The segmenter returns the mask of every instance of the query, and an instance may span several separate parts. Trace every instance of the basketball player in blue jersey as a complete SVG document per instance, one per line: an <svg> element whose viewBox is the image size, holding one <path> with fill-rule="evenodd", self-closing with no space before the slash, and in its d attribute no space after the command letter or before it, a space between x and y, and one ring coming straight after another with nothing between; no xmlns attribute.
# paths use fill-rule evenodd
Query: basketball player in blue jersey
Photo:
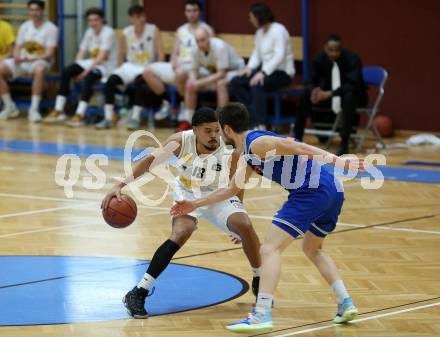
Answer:
<svg viewBox="0 0 440 337"><path fill-rule="evenodd" d="M323 242L327 234L334 230L344 201L343 188L332 173L320 167L322 163L328 163L344 169L365 171L363 159L351 158L341 158L323 150L268 131L248 131L249 114L243 104L231 103L219 109L219 119L226 144L232 145L238 152L243 153L241 164L227 188L222 188L204 197L194 200L177 201L171 210L171 215L178 216L189 213L200 207L230 198L244 188L244 183L253 171L279 184L289 192L287 200L274 216L261 249L262 260L260 286L256 306L246 319L227 325L226 329L235 332L255 333L273 331L271 308L273 297L281 272L281 254L298 235L303 237L303 250L307 257L311 260L334 291L337 304L337 313L334 319L334 323L344 323L350 321L357 315L358 311L347 291L332 258L323 251Z"/></svg>

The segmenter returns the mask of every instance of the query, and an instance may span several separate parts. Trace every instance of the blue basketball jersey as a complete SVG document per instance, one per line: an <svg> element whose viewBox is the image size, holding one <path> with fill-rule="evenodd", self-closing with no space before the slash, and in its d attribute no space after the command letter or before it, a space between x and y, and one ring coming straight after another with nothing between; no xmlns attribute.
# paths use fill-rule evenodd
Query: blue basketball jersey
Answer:
<svg viewBox="0 0 440 337"><path fill-rule="evenodd" d="M298 189L311 188L317 188L330 183L334 185L335 181L333 174L322 168L323 164L317 161L308 159L307 156L296 155L282 156L270 156L262 161L255 155L251 151L251 145L253 141L263 136L270 136L282 138L288 138L295 142L296 140L290 137L283 136L269 131L263 131L258 130L254 131L249 131L245 140L245 157L247 164L251 166L256 173L265 177L277 183L290 192Z"/></svg>

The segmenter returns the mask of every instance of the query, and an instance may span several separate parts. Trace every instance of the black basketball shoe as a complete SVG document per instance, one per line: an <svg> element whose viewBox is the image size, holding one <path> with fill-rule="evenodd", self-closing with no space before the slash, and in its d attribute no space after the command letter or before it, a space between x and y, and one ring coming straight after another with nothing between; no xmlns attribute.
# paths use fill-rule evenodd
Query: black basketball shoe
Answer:
<svg viewBox="0 0 440 337"><path fill-rule="evenodd" d="M148 290L136 286L123 297L123 303L127 309L128 313L134 318L139 319L143 319L148 318L148 314L144 307L146 298L148 295Z"/></svg>

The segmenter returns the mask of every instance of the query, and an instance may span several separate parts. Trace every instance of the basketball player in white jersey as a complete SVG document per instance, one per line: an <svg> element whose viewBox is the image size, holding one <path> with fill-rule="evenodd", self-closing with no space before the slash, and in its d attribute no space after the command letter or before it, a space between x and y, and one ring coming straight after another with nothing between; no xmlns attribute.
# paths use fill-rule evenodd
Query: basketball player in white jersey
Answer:
<svg viewBox="0 0 440 337"><path fill-rule="evenodd" d="M45 1L30 0L27 4L30 19L22 24L19 29L17 38L13 53L13 58L4 59L0 64L0 94L5 107L0 113L0 121L19 116L19 111L11 97L7 81L12 80L23 75L32 75L33 79L32 84L32 94L31 103L28 114L29 121L34 122L38 122L42 119L39 109L43 87L45 73L49 70L53 62L58 41L58 28L52 23L44 19Z"/></svg>
<svg viewBox="0 0 440 337"><path fill-rule="evenodd" d="M220 137L220 129L216 112L209 108L202 108L195 112L192 120L193 130L176 133L169 137L163 148L142 159L134 166L132 178L127 177L110 191L102 202L102 208L106 210L111 199L115 197L120 198L122 188L130 182L169 158L174 154L180 159L181 164L178 168L179 175L176 179L174 201L188 198L193 199L200 195L206 195L222 186L228 184L230 175L235 172L236 161L238 156L234 153L231 157L232 151L226 148ZM243 249L251 265L253 273L252 289L255 296L258 292L259 282L259 269L261 262L259 250L260 243L249 218L241 203L239 197L235 196L222 202L181 217L172 217L172 232L169 238L156 251L145 274L139 284L126 294L123 301L131 316L135 318L148 318L145 308L145 300L154 282L168 265L175 254L185 243L196 229L199 218L205 219L229 235L242 242Z"/></svg>
<svg viewBox="0 0 440 337"><path fill-rule="evenodd" d="M217 95L217 107L223 107L228 103L229 99L227 86L230 80L237 75L240 70L244 68L245 64L243 59L238 55L234 48L221 39L214 37L210 37L209 32L202 27L198 27L195 32L195 36L198 47L192 51L193 67L186 84L185 105L186 110L183 118L189 122L197 105L197 95L199 91L215 91Z"/></svg>
<svg viewBox="0 0 440 337"><path fill-rule="evenodd" d="M185 88L189 73L192 69L192 52L197 46L194 33L197 28L202 27L208 31L211 37L214 36L214 31L209 25L200 20L201 10L202 9L200 1L194 0L187 0L185 4L185 16L188 22L177 28L174 48L171 57L171 62L158 62L153 64L146 69L144 73L144 77L151 90L157 95L162 95L165 91L165 84L175 84L179 95L183 97L185 94ZM155 116L156 119L162 119L167 117L169 109L166 103ZM177 131L180 131L191 128L190 123L179 115L180 124Z"/></svg>
<svg viewBox="0 0 440 337"><path fill-rule="evenodd" d="M135 129L139 128L140 115L142 111L146 95L144 85L144 80L142 76L144 70L150 63L158 61L163 61L165 57L159 28L155 25L147 22L144 6L134 5L127 10L132 24L123 30L120 38L119 51L119 67L113 71L106 83L105 90L105 119L97 125L97 128L106 129L112 127L112 120L114 109L115 95L119 88L124 87L135 81L134 106L129 120L126 125L130 129Z"/></svg>
<svg viewBox="0 0 440 337"><path fill-rule="evenodd" d="M43 120L48 123L58 123L66 121L67 126L78 127L84 124L84 118L89 101L93 94L93 86L99 81L107 76L112 69L116 66L117 60L117 42L114 31L112 28L105 24L105 19L103 10L99 8L93 7L87 10L85 14L88 24L88 28L85 33L82 40L74 63L68 66L62 71L59 91L56 98L54 110ZM68 120L64 110L67 98L70 92L70 80L83 81L81 92L81 97L74 116Z"/></svg>

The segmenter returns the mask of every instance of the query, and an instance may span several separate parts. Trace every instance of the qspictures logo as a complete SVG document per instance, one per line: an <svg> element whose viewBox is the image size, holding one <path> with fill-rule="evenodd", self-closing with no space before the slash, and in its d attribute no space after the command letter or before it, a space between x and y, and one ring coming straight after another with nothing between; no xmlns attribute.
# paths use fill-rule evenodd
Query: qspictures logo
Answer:
<svg viewBox="0 0 440 337"><path fill-rule="evenodd" d="M208 193L227 186L229 182L229 169L232 158L232 151L225 151L222 157L210 155L204 157L191 155L176 159L173 154L180 145L176 142L167 143L164 147L155 135L149 131L139 130L129 135L124 148L123 173L120 177L108 177L104 169L108 166L109 158L104 154L93 154L83 160L76 154L65 154L58 158L54 176L56 184L62 187L67 198L73 198L75 193L74 187L82 182L83 189L104 191L107 183L120 181L124 179L130 181L126 188L145 206L157 206L161 204L170 191L174 192L184 190L192 194L197 198L201 197L203 193ZM344 168L343 164L338 168L325 157L321 156L313 156L313 160L305 156L276 156L272 153L266 153L263 168L261 168L261 159L255 156L242 155L238 161L235 182L240 189L252 189L256 188L271 189L273 182L271 178L276 178L282 187L291 190L302 188L319 188L322 175L332 171L335 186L339 191L343 191L343 183L360 177L360 183L363 189L380 189L384 183L384 177L382 173L376 166L386 164L386 156L379 154L372 154L364 157L365 172L360 176L356 165L348 165ZM154 158L149 170L136 179L132 175L134 163L150 155ZM165 182L163 190L157 195L146 193L148 184L159 180ZM133 159L135 151L135 143L142 138L156 145L145 149ZM356 163L358 158L352 154L338 159L341 163ZM246 180L244 172L248 166L252 167L257 174ZM83 165L90 175L80 176ZM171 165L177 169L177 176L171 171Z"/></svg>

